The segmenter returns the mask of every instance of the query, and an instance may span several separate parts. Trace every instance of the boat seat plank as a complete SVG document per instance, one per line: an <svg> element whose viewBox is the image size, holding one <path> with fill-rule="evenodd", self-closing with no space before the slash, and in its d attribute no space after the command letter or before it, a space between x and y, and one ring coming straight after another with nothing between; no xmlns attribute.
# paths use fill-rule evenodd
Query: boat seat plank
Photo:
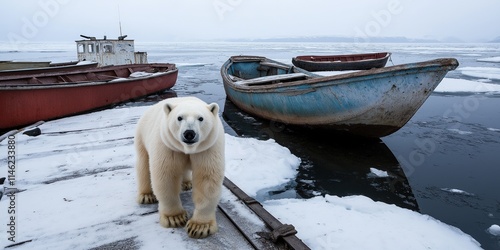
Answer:
<svg viewBox="0 0 500 250"><path fill-rule="evenodd" d="M254 85L267 84L272 83L276 81L293 80L297 80L301 78L305 78L307 75L303 73L290 73L292 74L288 74L274 75L261 77L250 79L238 81L235 82L236 85L246 85L250 86Z"/></svg>
<svg viewBox="0 0 500 250"><path fill-rule="evenodd" d="M287 70L291 67L288 66L279 64L270 62L264 62L266 61L262 62L261 61L260 65L265 66L277 68Z"/></svg>
<svg viewBox="0 0 500 250"><path fill-rule="evenodd" d="M239 77L232 75L228 75L231 80L234 81L241 81L246 80Z"/></svg>

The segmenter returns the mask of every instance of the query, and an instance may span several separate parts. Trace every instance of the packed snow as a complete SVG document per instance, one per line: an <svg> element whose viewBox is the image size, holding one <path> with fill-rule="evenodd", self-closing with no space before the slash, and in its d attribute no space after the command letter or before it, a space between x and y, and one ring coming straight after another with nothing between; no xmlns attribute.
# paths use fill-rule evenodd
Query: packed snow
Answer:
<svg viewBox="0 0 500 250"><path fill-rule="evenodd" d="M304 241L311 249L340 249L344 250L353 249L460 249L479 249L479 243L456 228L445 224L431 217L381 202L376 202L364 196L357 196L341 197L327 195L323 197L319 196L306 200L294 199L272 200L264 202L264 207L284 223L292 223L298 230L298 237Z"/></svg>
<svg viewBox="0 0 500 250"><path fill-rule="evenodd" d="M148 206L141 206L135 203L136 184L135 179L133 137L135 124L146 107L128 107L107 110L48 122L40 126L42 133L39 137L31 137L21 134L16 135L16 187L22 191L16 194L17 203L16 220L16 242L33 240L15 249L53 249L90 248L132 237L142 250L166 247L173 249L196 249L203 240L195 241L186 237L183 229L167 229L159 226L157 213ZM306 199L286 199L261 201L266 208L284 223L294 224L298 232L297 236L313 249L479 249L479 243L459 229L441 222L429 216L360 196L339 197L327 195ZM268 189L292 181L296 175L300 160L289 151L272 140L263 141L226 135L226 176L254 198L259 190ZM226 189L221 200L234 202L238 213L259 224L258 219L240 204ZM0 202L0 225L7 225L8 200L5 195ZM7 156L7 140L0 142L0 160L5 163ZM7 230L1 230L1 245L5 247L14 243L7 240ZM0 166L0 177L7 175L6 163Z"/></svg>
<svg viewBox="0 0 500 250"><path fill-rule="evenodd" d="M88 61L84 60L86 61L79 61L75 64L78 65L87 65L97 63L92 61Z"/></svg>
<svg viewBox="0 0 500 250"><path fill-rule="evenodd" d="M131 79L132 78L136 78L145 77L151 76L155 73L141 72L143 71L136 71L138 72L134 72L130 74Z"/></svg>

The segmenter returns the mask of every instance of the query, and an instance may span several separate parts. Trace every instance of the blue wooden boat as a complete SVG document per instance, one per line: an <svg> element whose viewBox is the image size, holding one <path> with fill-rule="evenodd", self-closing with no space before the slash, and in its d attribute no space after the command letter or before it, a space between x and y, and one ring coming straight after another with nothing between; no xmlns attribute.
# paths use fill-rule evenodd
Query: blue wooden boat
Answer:
<svg viewBox="0 0 500 250"><path fill-rule="evenodd" d="M233 56L221 66L221 73L227 97L239 108L251 114L286 124L297 125L314 126L344 131L359 135L373 137L381 137L391 134L405 125L421 106L444 77L448 71L453 70L458 66L458 60L451 58L446 58L416 63L406 64L354 72L331 76L323 76L306 71L300 68L257 56Z"/></svg>

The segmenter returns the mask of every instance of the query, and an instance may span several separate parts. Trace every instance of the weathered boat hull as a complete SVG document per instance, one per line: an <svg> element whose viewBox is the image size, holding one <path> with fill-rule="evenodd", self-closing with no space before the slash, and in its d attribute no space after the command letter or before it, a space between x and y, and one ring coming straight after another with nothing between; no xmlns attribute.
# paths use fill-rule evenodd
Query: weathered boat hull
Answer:
<svg viewBox="0 0 500 250"><path fill-rule="evenodd" d="M267 119L289 124L312 126L317 126L345 131L362 136L381 137L391 134L404 126L422 105L449 70L455 69L458 65L457 59L441 59L425 62L408 64L324 77L299 69L288 66L271 60L260 57L240 57L230 58L221 68L221 72L227 97L238 107L247 112ZM240 85L230 76L235 72L251 71L253 66L246 66L250 62L265 62L282 65L285 72L300 72L308 75L306 79L298 81L251 86Z"/></svg>
<svg viewBox="0 0 500 250"><path fill-rule="evenodd" d="M355 70L366 70L374 68L381 68L385 66L391 54L387 52L381 52L379 53L353 54L345 55L315 55L299 56L292 58L292 63L296 66L309 71L332 71Z"/></svg>
<svg viewBox="0 0 500 250"><path fill-rule="evenodd" d="M100 68L63 75L51 74L43 74L31 77L36 79L41 83L35 84L20 84L31 76L25 76L25 79L13 79L0 81L0 129L6 129L31 124L38 121L54 119L108 106L171 88L176 83L178 71L174 64L149 64L145 65L135 64ZM148 76L129 78L121 78L136 71L156 72ZM103 74L107 80L84 81L85 77L96 78L98 74ZM66 80L71 78L75 81L61 82L56 82L50 79Z"/></svg>

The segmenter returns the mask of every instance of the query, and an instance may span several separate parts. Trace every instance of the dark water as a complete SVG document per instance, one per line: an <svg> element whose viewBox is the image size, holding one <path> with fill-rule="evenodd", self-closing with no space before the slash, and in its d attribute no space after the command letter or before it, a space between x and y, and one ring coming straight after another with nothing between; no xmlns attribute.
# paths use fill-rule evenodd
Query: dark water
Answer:
<svg viewBox="0 0 500 250"><path fill-rule="evenodd" d="M498 107L500 99L494 96L488 97L476 95L454 96L443 96L433 95L411 121L401 130L383 140L397 157L409 180L422 212L454 226L471 235L480 242L485 249L500 249L499 239L488 234L484 231L491 225L500 223L500 150L500 131L496 130L500 125L500 111ZM468 104L472 107L478 107L464 112L456 112L447 117L443 114L450 114L450 110L467 103L477 103L477 105ZM466 191L469 194L459 194L442 191L448 188L454 188Z"/></svg>
<svg viewBox="0 0 500 250"><path fill-rule="evenodd" d="M454 57L458 59L461 67L481 67L500 68L500 64L477 62L477 58L500 56L500 44L430 44L369 44L353 45L349 44L241 43L193 43L187 44L177 43L159 44L137 44L139 50L148 52L149 62L173 62L179 66L179 78L174 88L160 96L153 96L130 105L145 105L170 96L196 96L207 102L217 102L223 111L226 132L235 135L265 139L272 138L302 159L297 177L285 185L259 192L258 199L269 199L285 197L309 197L325 194L342 196L351 195L364 195L376 200L421 212L458 228L478 240L484 249L500 249L500 238L487 233L485 229L500 222L500 97L496 94L475 94L471 92L432 95L412 119L401 129L392 135L376 140L372 140L293 127L253 117L241 111L226 99L220 76L220 66L229 56L242 54L259 55L287 62L295 55L321 53L346 53L384 51L393 52L392 63L396 64L428 60L440 57ZM34 49L29 52L0 53L0 60L21 58L27 60L51 57L53 61L74 60L73 44L66 52L38 53ZM370 168L387 171L391 178L375 178L370 175ZM446 75L451 78L474 79L457 70ZM462 194L445 190L458 189L467 192ZM496 79L493 84L500 84Z"/></svg>

